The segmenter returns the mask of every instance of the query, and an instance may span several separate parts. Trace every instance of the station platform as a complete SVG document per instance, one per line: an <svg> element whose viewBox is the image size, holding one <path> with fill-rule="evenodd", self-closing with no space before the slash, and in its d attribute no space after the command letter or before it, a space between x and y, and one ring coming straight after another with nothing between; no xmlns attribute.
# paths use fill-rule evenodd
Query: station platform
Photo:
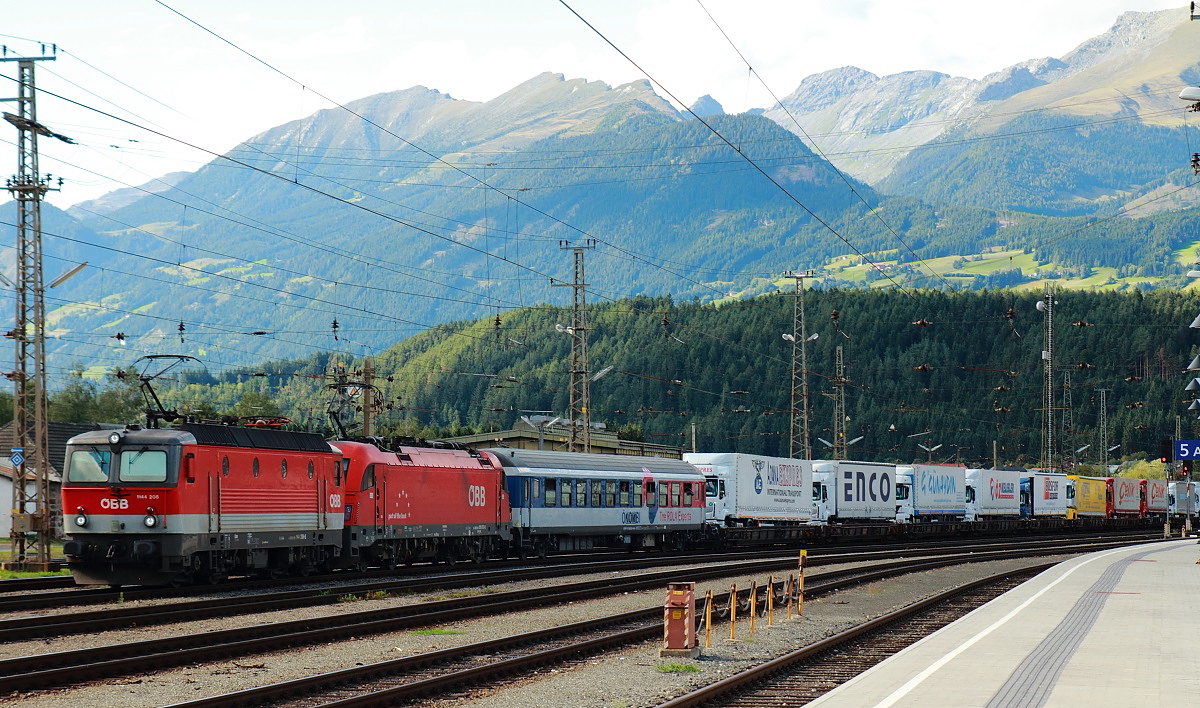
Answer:
<svg viewBox="0 0 1200 708"><path fill-rule="evenodd" d="M1045 572L893 656L808 705L829 708L895 707L952 708L977 707L1006 708L1045 706L1173 706L1200 705L1200 661L1196 657L1196 645L1200 640L1200 547L1194 538L1098 552L1067 561Z"/></svg>

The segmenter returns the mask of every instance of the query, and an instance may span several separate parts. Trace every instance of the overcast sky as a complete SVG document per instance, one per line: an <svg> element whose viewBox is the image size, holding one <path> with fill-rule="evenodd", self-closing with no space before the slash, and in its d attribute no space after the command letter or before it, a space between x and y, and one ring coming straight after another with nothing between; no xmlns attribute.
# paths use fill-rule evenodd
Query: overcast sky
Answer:
<svg viewBox="0 0 1200 708"><path fill-rule="evenodd" d="M5 13L0 40L20 56L39 52L32 40L56 43L68 53L37 66L38 87L219 153L258 132L330 105L315 94L342 101L423 84L462 99L486 101L544 70L615 85L644 77L557 0L356 0L341 3L300 0L163 0L173 8L310 88L288 80L153 0L57 0ZM1186 10L1178 0L1008 0L1005 4L951 0L702 0L571 0L567 3L687 104L707 92L733 113L772 102L705 12L706 8L776 94L787 95L806 75L850 64L880 75L922 68L975 78L1030 58L1063 55L1088 38L1106 31L1123 11ZM80 141L77 147L42 139L42 171L67 177L69 183L49 201L64 206L174 170L196 168L212 157L43 94L38 99L39 121ZM14 130L0 123L0 175L15 171ZM0 64L0 76L16 77L15 63ZM12 81L2 78L4 97L14 95Z"/></svg>

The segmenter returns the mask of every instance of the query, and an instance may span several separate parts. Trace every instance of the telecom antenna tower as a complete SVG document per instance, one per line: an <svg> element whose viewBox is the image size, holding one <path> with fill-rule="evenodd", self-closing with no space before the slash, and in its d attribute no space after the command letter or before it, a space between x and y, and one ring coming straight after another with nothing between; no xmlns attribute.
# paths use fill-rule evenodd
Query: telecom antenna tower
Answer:
<svg viewBox="0 0 1200 708"><path fill-rule="evenodd" d="M17 207L16 244L15 320L13 329L6 334L15 344L15 369L4 374L14 383L14 435L12 443L12 560L4 566L14 570L44 571L52 569L49 546L54 524L54 504L49 491L50 465L48 455L46 376L44 337L45 330L40 207L42 199L51 188L49 176L39 172L37 139L39 135L57 138L69 143L74 142L37 122L35 95L35 62L55 60L56 46L48 56L43 45L41 57L0 57L0 62L18 62L17 97L0 100L17 102L16 113L4 112L4 119L17 129L17 173L6 182ZM32 546L27 539L30 532L36 539Z"/></svg>
<svg viewBox="0 0 1200 708"><path fill-rule="evenodd" d="M1053 285L1047 285L1043 298L1036 305L1037 309L1044 314L1044 348L1041 353L1044 366L1043 387L1043 417L1041 467L1052 471L1054 467L1055 433L1054 398L1053 333L1053 310L1055 302Z"/></svg>
<svg viewBox="0 0 1200 708"><path fill-rule="evenodd" d="M573 291L573 303L571 325L567 327L557 326L558 331L568 334L572 342L570 365L569 408L569 432L567 452L590 452L590 385L587 346L586 300L585 296L587 286L584 267L584 252L595 247L595 239L586 239L582 246L563 240L559 242L560 249L573 251L573 283L550 282L553 287L570 287Z"/></svg>

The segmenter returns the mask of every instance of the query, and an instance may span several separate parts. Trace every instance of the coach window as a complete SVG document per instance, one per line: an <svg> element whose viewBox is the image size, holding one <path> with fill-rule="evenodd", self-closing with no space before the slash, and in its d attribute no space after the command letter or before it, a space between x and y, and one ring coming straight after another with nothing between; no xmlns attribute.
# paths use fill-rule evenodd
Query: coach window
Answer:
<svg viewBox="0 0 1200 708"><path fill-rule="evenodd" d="M559 496L561 506L566 507L572 506L572 497L573 481L569 479L562 479L560 482L560 492Z"/></svg>
<svg viewBox="0 0 1200 708"><path fill-rule="evenodd" d="M643 483L639 481L633 483L633 507L641 507L643 504Z"/></svg>
<svg viewBox="0 0 1200 708"><path fill-rule="evenodd" d="M691 507L693 503L693 488L692 483L684 483L683 496L683 507Z"/></svg>
<svg viewBox="0 0 1200 708"><path fill-rule="evenodd" d="M253 477L259 477L259 461L256 456L252 461L252 473Z"/></svg>
<svg viewBox="0 0 1200 708"><path fill-rule="evenodd" d="M669 482L662 482L657 484L658 492L658 506L663 507L668 506Z"/></svg>
<svg viewBox="0 0 1200 708"><path fill-rule="evenodd" d="M678 482L671 482L671 506L676 507L680 506L680 488L681 484Z"/></svg>
<svg viewBox="0 0 1200 708"><path fill-rule="evenodd" d="M363 472L360 490L367 490L375 487L375 464L367 465Z"/></svg>
<svg viewBox="0 0 1200 708"><path fill-rule="evenodd" d="M221 463L221 476L228 476L229 472L229 460L227 456L223 456Z"/></svg>
<svg viewBox="0 0 1200 708"><path fill-rule="evenodd" d="M607 480L605 483L605 507L612 507L616 506L616 493L617 485L616 480Z"/></svg>
<svg viewBox="0 0 1200 708"><path fill-rule="evenodd" d="M577 480L575 484L576 489L575 490L576 498L575 503L577 507L585 507L587 500L587 482L583 480Z"/></svg>
<svg viewBox="0 0 1200 708"><path fill-rule="evenodd" d="M627 480L622 480L619 484L619 506L626 507L630 506L630 482Z"/></svg>
<svg viewBox="0 0 1200 708"><path fill-rule="evenodd" d="M647 506L656 506L656 482L652 480L648 480L646 483L646 502Z"/></svg>
<svg viewBox="0 0 1200 708"><path fill-rule="evenodd" d="M544 506L548 507L552 507L556 505L557 490L558 488L557 480L553 478L547 478L545 481L545 487Z"/></svg>
<svg viewBox="0 0 1200 708"><path fill-rule="evenodd" d="M309 460L307 464L307 477L311 480L314 476L314 464L312 460Z"/></svg>
<svg viewBox="0 0 1200 708"><path fill-rule="evenodd" d="M280 461L280 470L282 479L287 477L287 462L285 458Z"/></svg>
<svg viewBox="0 0 1200 708"><path fill-rule="evenodd" d="M591 507L601 507L601 488L602 482L597 480L593 480L590 482L591 494Z"/></svg>

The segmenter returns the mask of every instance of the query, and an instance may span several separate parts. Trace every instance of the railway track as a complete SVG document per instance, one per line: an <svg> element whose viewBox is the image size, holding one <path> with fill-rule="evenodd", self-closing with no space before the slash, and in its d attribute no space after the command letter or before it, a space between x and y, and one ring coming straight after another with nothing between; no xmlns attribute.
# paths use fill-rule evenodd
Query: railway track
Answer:
<svg viewBox="0 0 1200 708"><path fill-rule="evenodd" d="M998 574L949 590L873 620L659 705L657 708L687 708L712 705L737 708L761 708L765 706L800 706L812 701L924 637L940 629L1054 564L1042 564L1020 572Z"/></svg>
<svg viewBox="0 0 1200 708"><path fill-rule="evenodd" d="M96 605L171 598L182 598L243 592L291 603L292 591L271 595L256 592L272 588L294 588L299 585L308 586L310 596L329 591L328 587L310 589L322 584L337 584L336 591L346 593L372 590L370 583L401 583L433 577L476 578L475 583L500 582L488 579L487 574L522 573L523 579L556 576L566 573L579 574L693 563L699 555L709 560L738 560L780 556L785 550L773 548L764 550L663 556L656 555L631 558L626 554L617 554L621 560L578 560L578 556L561 556L558 562L542 563L532 568L525 564L489 563L483 568L449 570L444 567L426 566L415 572L398 576L395 571L376 570L359 573L343 573L309 577L247 580L179 588L147 587L76 587L70 578L40 578L0 581L0 614L28 612L70 606ZM904 544L856 545L812 548L809 552L810 563L840 562L825 559L833 557L850 561L889 557L899 551L920 552L948 552L956 548L985 550L1010 546L1015 543L1053 544L1063 539L1048 539L1044 537L955 542L937 541ZM1122 540L1133 542L1158 538L1159 534L1141 532L1076 536L1072 540ZM204 602L187 605L192 610L208 612ZM453 588L448 580L440 587ZM298 589L295 596L303 594L305 589ZM34 636L49 636L53 633L42 633Z"/></svg>
<svg viewBox="0 0 1200 708"><path fill-rule="evenodd" d="M792 566L793 560L754 561L735 568L728 565L683 571L679 569L641 574L635 577L573 583L562 586L493 594L335 615L319 618L257 625L228 630L80 650L37 655L0 661L0 693L58 687L102 677L106 678L165 667L333 641L350 636L362 636L446 623L477 615L524 610L537 606L583 600L686 580L702 580L746 573L769 572ZM1032 552L1024 547L1016 550L960 553L939 559L921 561L922 567L1027 556ZM1087 544L1082 548L1073 544L1068 552L1080 552L1129 544L1125 541ZM891 567L913 566L912 560L886 566Z"/></svg>
<svg viewBox="0 0 1200 708"><path fill-rule="evenodd" d="M282 708L321 706L344 708L365 708L396 705L404 702L497 683L550 665L662 637L662 607L656 606L564 626L338 671L180 704L171 708L214 708L218 706L275 706ZM817 575L806 589L806 600L853 586L965 561L942 559L890 563L885 567L844 569ZM749 611L749 590L739 591L740 612ZM717 605L728 605L729 592L714 596ZM781 587L777 587L776 600L782 601Z"/></svg>
<svg viewBox="0 0 1200 708"><path fill-rule="evenodd" d="M337 604L344 595L364 596L382 593L416 593L562 576L565 571L573 573L604 572L629 572L666 565L665 559L648 558L626 559L616 562L593 562L546 567L478 570L451 575L394 578L363 583L343 583L334 588L306 588L275 592L191 600L167 604L28 616L0 619L0 642L14 642L35 638L105 631L219 617L228 617L280 610ZM817 555L808 559L811 568L832 563L884 560L897 557L897 550L893 548L884 551L857 552L843 555ZM43 594L23 597L0 598L0 612L30 611L54 606ZM919 549L918 554L933 555L960 552L984 552L1014 547L1012 542ZM768 554L760 551L749 554L731 554L710 560L736 562L757 558L780 559L778 552ZM131 593L120 598L125 601L140 599L140 595ZM780 567L791 561L779 561ZM671 562L684 562L672 557Z"/></svg>

